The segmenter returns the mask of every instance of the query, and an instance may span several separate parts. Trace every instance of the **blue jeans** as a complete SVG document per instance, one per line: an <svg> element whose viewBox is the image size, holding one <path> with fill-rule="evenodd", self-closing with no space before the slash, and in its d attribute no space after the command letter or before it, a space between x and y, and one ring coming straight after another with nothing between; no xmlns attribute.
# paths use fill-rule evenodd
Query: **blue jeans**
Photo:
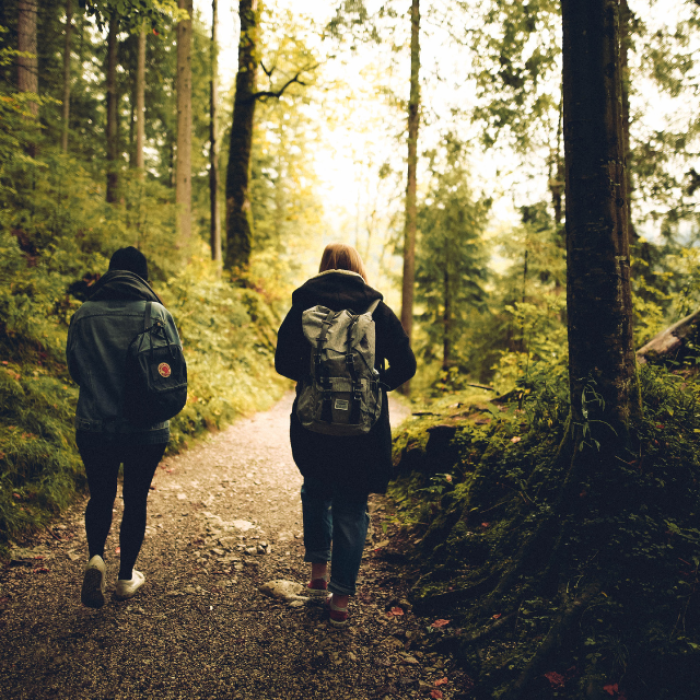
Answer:
<svg viewBox="0 0 700 700"><path fill-rule="evenodd" d="M305 554L304 561L314 563L325 563L331 560L331 576L328 591L340 595L354 595L356 590L356 581L360 566L370 517L367 512L367 495L347 495L335 492L315 479L306 478L301 490L303 516Z"/></svg>

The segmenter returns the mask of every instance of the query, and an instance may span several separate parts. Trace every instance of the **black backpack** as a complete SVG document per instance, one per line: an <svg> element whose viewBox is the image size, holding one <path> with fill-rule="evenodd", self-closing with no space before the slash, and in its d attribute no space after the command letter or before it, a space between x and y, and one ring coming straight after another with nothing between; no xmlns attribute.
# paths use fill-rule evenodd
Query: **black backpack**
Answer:
<svg viewBox="0 0 700 700"><path fill-rule="evenodd" d="M136 335L130 344L127 352L125 372L124 415L132 424L141 427L169 420L180 412L186 403L187 395L187 367L181 347L168 339L164 322L160 320L151 323L151 314L152 302L147 302L144 314L143 331Z"/></svg>

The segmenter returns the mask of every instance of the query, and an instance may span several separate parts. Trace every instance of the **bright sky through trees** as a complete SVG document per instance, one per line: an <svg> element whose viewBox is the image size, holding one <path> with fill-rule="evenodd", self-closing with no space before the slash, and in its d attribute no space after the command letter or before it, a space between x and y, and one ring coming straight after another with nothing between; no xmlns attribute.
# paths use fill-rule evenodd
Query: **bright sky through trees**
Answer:
<svg viewBox="0 0 700 700"><path fill-rule="evenodd" d="M339 3L335 0L267 0L265 5L274 21L286 11L292 11L298 25L308 26L307 41L315 48L322 63L320 80L306 109L317 130L316 150L311 154L319 180L319 195L324 207L328 239L341 238L364 248L369 242L370 267L375 275L382 270L399 273L399 262L384 249L402 225L401 210L405 184L404 147L406 120L404 105L395 99L407 100L409 85L409 2L404 17L394 21L395 32L385 28L382 45L357 42L353 51L347 41L340 48L334 39L320 40ZM475 100L475 85L469 78L471 63L469 49L458 40L468 41L466 30L469 16L443 0L434 0L422 9L422 119L420 153L435 147L444 133L453 131L473 145L471 158L474 193L494 197L492 231L516 221L518 207L547 199L547 163L550 135L540 134L535 152L526 158L516 157L505 142L484 153L479 144L479 126L469 123ZM684 100L659 99L655 86L648 79L632 87L632 133L638 137L673 123L682 131L694 114L693 104ZM222 45L220 60L221 100L230 100L236 68L238 32L237 1L223 0L220 5L220 38ZM671 27L690 12L684 0L630 0L631 9L645 22L648 36L664 26ZM211 15L211 4L205 0L197 0L194 6L208 25ZM424 158L419 167L419 192L426 190ZM639 231L654 236L655 226L640 226ZM382 3L370 0L366 6L376 10ZM557 86L551 83L543 88L556 94ZM640 66L638 57L632 57L632 68ZM316 261L309 261L309 273Z"/></svg>

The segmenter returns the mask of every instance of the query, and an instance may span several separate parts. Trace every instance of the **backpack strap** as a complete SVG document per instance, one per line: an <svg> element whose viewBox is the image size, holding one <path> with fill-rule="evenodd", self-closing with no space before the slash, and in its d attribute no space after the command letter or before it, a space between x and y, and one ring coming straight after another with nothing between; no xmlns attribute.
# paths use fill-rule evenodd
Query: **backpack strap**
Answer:
<svg viewBox="0 0 700 700"><path fill-rule="evenodd" d="M152 302L148 301L145 308L143 322L143 331L145 332L149 330L151 326L151 318Z"/></svg>
<svg viewBox="0 0 700 700"><path fill-rule="evenodd" d="M322 328L317 342L314 359L315 365L315 374L318 378L321 358L320 357L323 347L326 341L326 337L335 314L334 310L330 310L322 324ZM330 423L332 422L332 400L330 379L326 374L323 378L324 391L321 420Z"/></svg>

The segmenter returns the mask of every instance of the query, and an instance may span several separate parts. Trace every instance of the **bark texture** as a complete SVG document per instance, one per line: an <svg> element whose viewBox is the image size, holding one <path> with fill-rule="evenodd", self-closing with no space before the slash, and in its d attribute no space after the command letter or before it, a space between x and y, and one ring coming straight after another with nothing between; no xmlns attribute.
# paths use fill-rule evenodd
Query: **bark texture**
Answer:
<svg viewBox="0 0 700 700"><path fill-rule="evenodd" d="M18 91L23 92L38 94L37 30L37 0L20 0L17 4L17 19L18 51L30 54L29 56L18 56L17 61L18 70L17 79ZM38 114L38 105L34 102L30 102L30 109L35 116Z"/></svg>
<svg viewBox="0 0 700 700"><path fill-rule="evenodd" d="M249 263L252 239L251 205L249 195L250 162L256 101L256 85L258 30L258 0L239 0L240 29L239 48L239 58L229 151L226 185L226 229L227 235L225 265L227 269L245 269Z"/></svg>
<svg viewBox="0 0 700 700"><path fill-rule="evenodd" d="M193 0L178 0L178 7L188 12L188 18L177 23L177 70L176 87L177 109L177 146L175 179L176 195L176 203L179 207L179 231L180 243L183 247L189 244L191 233L191 200L192 194L191 171L192 117L192 99L191 48Z"/></svg>
<svg viewBox="0 0 700 700"><path fill-rule="evenodd" d="M566 219L568 263L567 282L570 385L574 423L595 419L606 421L617 430L626 428L631 417L641 410L633 343L626 171L622 129L619 0L562 0L563 38L564 131L566 162ZM582 402L593 397L592 391L601 398L584 406Z"/></svg>
<svg viewBox="0 0 700 700"><path fill-rule="evenodd" d="M113 204L117 201L118 179L118 132L117 109L118 102L117 87L118 36L119 26L119 18L114 12L110 18L108 29L106 79L107 107L107 178L106 201Z"/></svg>
<svg viewBox="0 0 700 700"><path fill-rule="evenodd" d="M221 229L221 222L219 202L218 133L218 83L218 0L212 0L211 70L210 93L210 227L210 244L212 260L220 267L222 260Z"/></svg>
<svg viewBox="0 0 700 700"><path fill-rule="evenodd" d="M68 147L69 126L70 118L71 64L72 30L73 0L66 0L65 8L66 16L66 21L64 39L63 72L62 118L62 150L67 153Z"/></svg>
<svg viewBox="0 0 700 700"><path fill-rule="evenodd" d="M136 129L135 165L138 170L143 170L145 166L144 157L145 125L145 74L146 52L146 31L143 27L139 33L138 42L137 64L136 79L136 115L135 113Z"/></svg>
<svg viewBox="0 0 700 700"><path fill-rule="evenodd" d="M412 0L411 11L411 64L410 91L408 115L408 153L405 224L404 239L401 322L410 342L412 335L415 270L415 243L417 223L417 208L416 201L417 179L417 150L420 115L420 4L419 0ZM405 393L409 393L409 385L407 382L401 390Z"/></svg>

